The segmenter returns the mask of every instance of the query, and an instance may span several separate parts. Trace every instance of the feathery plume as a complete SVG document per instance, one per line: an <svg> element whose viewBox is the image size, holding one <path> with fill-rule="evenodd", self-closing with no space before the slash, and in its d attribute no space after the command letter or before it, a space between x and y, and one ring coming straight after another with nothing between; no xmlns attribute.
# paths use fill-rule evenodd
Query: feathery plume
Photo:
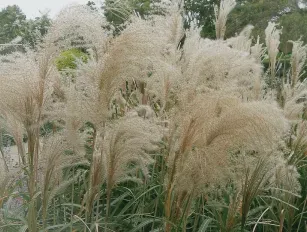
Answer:
<svg viewBox="0 0 307 232"><path fill-rule="evenodd" d="M291 42L293 44L292 53L290 62L291 66L291 84L292 88L294 88L299 80L303 72L302 72L306 62L307 49L307 45L304 45L303 47L303 41L299 40L297 41L288 41Z"/></svg>
<svg viewBox="0 0 307 232"><path fill-rule="evenodd" d="M192 89L200 89L200 91L207 92L215 90L224 92L227 92L241 96L249 95L249 91L253 88L255 81L261 77L262 69L260 65L256 63L249 53L230 48L225 43L218 41L203 40L197 35L194 34L197 32L191 32L187 36L184 46L184 54L182 67L183 77L185 80L181 82L184 89L187 85ZM208 54L205 56L202 54Z"/></svg>
<svg viewBox="0 0 307 232"><path fill-rule="evenodd" d="M84 165L89 165L88 161L81 155L76 154L70 155L69 152L70 147L65 138L58 134L45 139L42 144L39 161L39 168L40 172L38 176L39 176L39 180L40 188L42 192L42 203L43 209L42 209L44 221L46 220L47 214L47 210L50 204L52 199L55 195L54 191L57 187L61 185L63 181L67 181L62 179L62 172L64 168L72 167L83 164Z"/></svg>
<svg viewBox="0 0 307 232"><path fill-rule="evenodd" d="M161 138L161 133L156 125L151 123L150 122L139 117L123 118L119 120L119 122L107 129L105 137L100 146L103 159L104 173L107 183L109 189L113 188L116 184L129 179L135 174L137 170L141 170L144 176L148 176L148 165L152 164L153 160L151 156L148 152L151 152L157 149L157 144Z"/></svg>
<svg viewBox="0 0 307 232"><path fill-rule="evenodd" d="M170 133L172 135L170 142L171 146L168 161L168 165L170 173L167 181L173 181L177 188L187 192L193 191L196 195L196 189L216 183L221 184L219 178L223 179L229 165L229 151L236 151L240 150L253 151L262 154L266 154L270 151L276 150L282 135L287 128L286 120L283 118L282 111L275 106L262 102L239 103L241 102L234 98L210 97L205 95L204 97L195 99L186 109L181 109L174 121ZM200 178L195 178L195 176L201 176ZM188 181L187 182L187 178L192 178Z"/></svg>
<svg viewBox="0 0 307 232"><path fill-rule="evenodd" d="M275 81L276 63L279 45L280 43L280 38L281 30L280 30L275 27L278 25L273 22L269 22L267 27L265 30L265 41L267 48L268 53L270 62L270 72L271 78L273 82Z"/></svg>
<svg viewBox="0 0 307 232"><path fill-rule="evenodd" d="M241 189L240 175L236 176L236 168L242 161L240 154L243 152L254 154L250 157L258 157L256 160L264 159L266 161L271 153L277 149L282 136L288 127L287 122L283 116L282 111L275 106L271 104L263 102L248 102L244 103L236 97L226 97L216 94L212 95L206 94L196 96L189 102L182 102L174 113L174 116L170 116L170 122L169 135L167 140L168 146L166 158L167 166L167 175L165 181L167 194L165 204L166 217L170 220L175 223L182 217L186 217L186 215L182 215L183 205L188 204L194 197L204 193L211 193L218 189L223 189L230 183L234 184L235 188ZM166 226L166 231L170 231L171 226L168 222ZM236 156L238 157L237 162L234 162Z"/></svg>
<svg viewBox="0 0 307 232"><path fill-rule="evenodd" d="M250 25L248 25L242 30L238 36L230 38L225 41L226 44L232 48L242 51L246 52L250 52L251 48L252 40L250 37L254 26Z"/></svg>
<svg viewBox="0 0 307 232"><path fill-rule="evenodd" d="M296 121L301 119L304 115L306 110L306 99L307 93L306 86L306 82L302 82L304 83L298 83L293 89L291 85L289 84L284 84L283 92L283 96L285 100L284 107L284 113L287 118L292 121Z"/></svg>
<svg viewBox="0 0 307 232"><path fill-rule="evenodd" d="M216 38L219 39L224 39L225 34L226 30L226 24L229 13L233 10L236 5L236 1L234 0L221 0L219 8L216 4L214 8L215 18L215 22Z"/></svg>
<svg viewBox="0 0 307 232"><path fill-rule="evenodd" d="M102 12L98 10L93 11L89 6L77 5L72 5L65 8L59 13L49 29L47 34L44 38L44 43L51 47L55 46L61 49L68 49L72 47L78 47L82 46L93 51L95 58L98 59L105 54L105 51L107 46L109 33L103 29L107 24Z"/></svg>
<svg viewBox="0 0 307 232"><path fill-rule="evenodd" d="M266 50L266 48L262 46L264 45L260 43L260 38L258 35L256 43L251 47L251 55L255 58L257 62L261 63L262 60L265 54Z"/></svg>

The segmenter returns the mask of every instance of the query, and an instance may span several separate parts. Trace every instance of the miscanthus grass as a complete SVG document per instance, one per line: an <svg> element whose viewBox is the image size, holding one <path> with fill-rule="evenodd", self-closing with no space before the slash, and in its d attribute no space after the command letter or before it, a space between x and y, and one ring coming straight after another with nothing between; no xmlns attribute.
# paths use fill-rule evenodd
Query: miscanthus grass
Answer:
<svg viewBox="0 0 307 232"><path fill-rule="evenodd" d="M2 132L10 136L16 145L18 165L14 168L4 162L0 169L0 231L178 231L302 231L307 219L305 212L306 204L306 95L307 89L302 77L306 60L306 46L300 41L293 41L293 50L290 62L291 68L283 80L277 77L278 50L280 31L274 23L269 23L266 33L265 45L250 38L252 26L247 26L238 36L224 40L228 15L235 6L235 1L223 0L215 9L216 40L202 39L197 28L184 29L183 7L179 1L161 2L158 8L163 8L162 12L143 18L131 14L121 30L114 32L100 11L83 6L72 6L63 10L54 21L48 32L34 50L25 48L25 52L16 52L0 56L0 117ZM76 69L58 70L56 61L62 52L73 48L85 51L86 59L76 59ZM261 63L266 53L269 58L269 68L266 72ZM120 9L115 3L113 11L131 13L128 8Z"/></svg>

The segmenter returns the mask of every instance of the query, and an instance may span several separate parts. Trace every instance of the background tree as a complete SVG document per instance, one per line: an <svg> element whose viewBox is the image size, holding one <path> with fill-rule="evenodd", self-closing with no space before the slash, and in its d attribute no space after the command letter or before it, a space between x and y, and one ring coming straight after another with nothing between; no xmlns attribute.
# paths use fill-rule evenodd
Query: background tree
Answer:
<svg viewBox="0 0 307 232"><path fill-rule="evenodd" d="M51 23L51 19L49 18L48 14L42 14L41 16L34 19L27 19L25 14L22 11L17 5L11 5L13 6L8 6L0 11L0 44L5 44L9 43L17 38L20 44L26 44L33 47L39 37L45 35Z"/></svg>
<svg viewBox="0 0 307 232"><path fill-rule="evenodd" d="M264 41L264 31L267 26L269 21L273 21L277 23L284 28L281 38L281 44L280 48L286 53L290 51L292 47L287 42L290 38L294 39L298 39L301 35L307 38L307 33L303 30L307 25L307 21L303 19L307 17L307 13L302 7L306 1L288 0L249 0L245 1L239 1L235 9L230 14L227 26L226 37L230 37L241 31L248 23L254 26L252 34L255 39L259 35L261 40ZM292 34L295 33L295 36Z"/></svg>
<svg viewBox="0 0 307 232"><path fill-rule="evenodd" d="M227 25L226 38L233 36L242 30L246 25L250 24L254 26L253 35L255 38L258 34L263 41L264 35L264 29L266 28L269 21L275 21L285 28L282 37L281 42L283 49L287 52L292 47L286 44L287 39L291 37L292 33L295 33L295 39L301 35L307 35L302 28L306 28L304 18L307 13L303 8L307 2L306 0L237 0L237 6L231 13ZM115 26L122 25L128 18L131 14L135 14L141 17L145 17L158 12L157 5L161 3L161 0L128 0L122 1L106 0L104 4L105 13L107 20ZM221 0L184 0L185 14L185 27L189 27L193 24L201 28L201 36L208 38L215 38L214 15L214 5L219 5ZM87 4L93 5L93 1Z"/></svg>
<svg viewBox="0 0 307 232"><path fill-rule="evenodd" d="M215 38L214 14L214 6L215 4L219 4L220 0L207 0L209 1L201 0L185 0L185 9L186 13L185 18L186 19L185 23L188 27L193 23L197 26L201 28L201 36L204 37Z"/></svg>
<svg viewBox="0 0 307 232"><path fill-rule="evenodd" d="M9 6L0 11L0 44L8 43L17 37L22 37L25 35L27 26L26 17L25 15L17 5L12 5L14 6Z"/></svg>
<svg viewBox="0 0 307 232"><path fill-rule="evenodd" d="M105 16L107 20L115 29L115 34L122 30L125 23L131 15L135 15L139 17L144 18L157 14L161 14L162 9L160 6L161 0L124 0L120 1L112 0L106 0L101 7L104 11ZM91 6L93 9L94 3L89 1L87 5Z"/></svg>
<svg viewBox="0 0 307 232"><path fill-rule="evenodd" d="M31 45L32 47L37 43L37 39L41 38L41 37L47 33L48 29L51 24L51 20L47 14L42 13L40 17L37 17L34 19L27 20L27 28L26 33L23 38L25 43L27 43Z"/></svg>
<svg viewBox="0 0 307 232"><path fill-rule="evenodd" d="M283 33L281 36L281 48L285 53L289 53L292 49L292 44L287 42L290 40L297 40L301 38L304 43L307 43L307 12L302 10L289 14L286 14L280 17L280 18L279 22L283 29Z"/></svg>

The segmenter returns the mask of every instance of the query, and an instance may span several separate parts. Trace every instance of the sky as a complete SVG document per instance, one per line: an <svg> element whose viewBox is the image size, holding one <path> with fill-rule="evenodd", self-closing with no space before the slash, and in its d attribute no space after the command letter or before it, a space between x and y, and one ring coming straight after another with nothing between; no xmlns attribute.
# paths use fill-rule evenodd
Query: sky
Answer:
<svg viewBox="0 0 307 232"><path fill-rule="evenodd" d="M9 5L18 5L26 15L28 19L29 18L34 18L41 15L40 11L45 13L46 12L50 11L49 14L52 18L53 17L64 7L68 5L74 3L85 4L89 1L87 0L0 0L0 9L1 9ZM96 2L98 1L96 0L90 0Z"/></svg>

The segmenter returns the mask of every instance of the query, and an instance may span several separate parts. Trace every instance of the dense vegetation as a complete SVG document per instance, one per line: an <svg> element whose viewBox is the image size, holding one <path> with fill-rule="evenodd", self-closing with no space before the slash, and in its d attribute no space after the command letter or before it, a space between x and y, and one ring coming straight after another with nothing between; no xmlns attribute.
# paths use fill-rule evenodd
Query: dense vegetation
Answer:
<svg viewBox="0 0 307 232"><path fill-rule="evenodd" d="M235 0L223 0L215 9L214 32L216 39L203 38L198 24L187 24L186 12L181 0L156 2L153 8L145 4L139 13L131 14L133 8L111 5L103 11L92 4L88 6L74 6L64 9L38 39L19 50L5 50L8 46L0 47L0 100L1 138L11 138L16 147L16 154L9 153L0 145L0 151L5 161L16 155L17 166L6 162L0 168L0 231L27 231L31 232L46 231L187 231L191 232L214 231L226 232L233 231L305 231L307 220L306 162L307 132L306 116L307 88L303 75L306 61L307 47L301 40L291 41L292 49L287 64L279 50L281 31L274 22L269 22L264 31L264 45L259 39L251 40L253 26L246 26L236 37L228 37L226 25L229 14L236 6ZM113 16L120 17L123 21L112 21Z"/></svg>
<svg viewBox="0 0 307 232"><path fill-rule="evenodd" d="M0 43L2 45L11 43L18 44L27 44L27 46L33 48L40 38L40 37L46 33L50 25L51 21L47 14L42 14L41 17L37 17L34 19L27 19L26 16L18 6L14 5L13 6L9 6L5 8L0 11ZM9 51L14 50L22 50L24 47L17 46L9 47Z"/></svg>

